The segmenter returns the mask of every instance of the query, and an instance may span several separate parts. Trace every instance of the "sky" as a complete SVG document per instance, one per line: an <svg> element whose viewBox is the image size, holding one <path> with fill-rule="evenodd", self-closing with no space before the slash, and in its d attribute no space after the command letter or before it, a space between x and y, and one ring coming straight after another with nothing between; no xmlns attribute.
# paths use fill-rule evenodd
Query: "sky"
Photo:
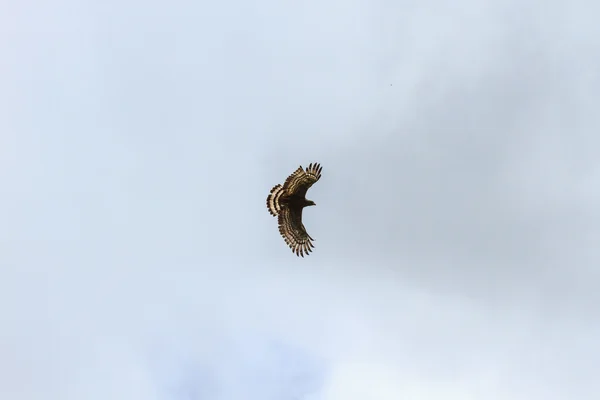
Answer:
<svg viewBox="0 0 600 400"><path fill-rule="evenodd" d="M600 49L599 5L591 1L471 1L308 0L300 3L265 0L250 2L20 0L0 3L0 398L16 400L122 399L139 400L515 400L598 399L600 390L596 372L600 367L600 171L599 147ZM316 246L309 257L297 258L286 246L264 204L270 189L299 167L321 162L324 174L306 195L318 205L304 211L304 223Z"/></svg>

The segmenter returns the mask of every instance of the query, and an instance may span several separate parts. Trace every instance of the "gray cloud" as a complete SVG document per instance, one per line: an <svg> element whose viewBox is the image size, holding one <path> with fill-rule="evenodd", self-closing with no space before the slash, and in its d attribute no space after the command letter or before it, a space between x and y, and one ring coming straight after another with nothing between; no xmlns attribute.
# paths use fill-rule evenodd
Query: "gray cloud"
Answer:
<svg viewBox="0 0 600 400"><path fill-rule="evenodd" d="M0 233L0 355L0 394L15 399L60 398L257 398L289 396L329 399L465 398L532 399L596 398L600 391L591 373L600 361L598 300L598 163L596 159L598 32L593 3L470 3L451 8L440 2L407 4L308 2L294 8L274 2L207 7L183 3L105 3L72 9L67 3L11 6L1 50L8 56L0 80L2 109L0 210L4 228ZM314 161L323 163L323 178L308 194L319 205L305 212L305 225L317 242L312 256L297 260L285 246L263 204L269 189L298 167ZM303 383L277 374L285 365L307 377ZM28 12L31 5L44 19Z"/></svg>

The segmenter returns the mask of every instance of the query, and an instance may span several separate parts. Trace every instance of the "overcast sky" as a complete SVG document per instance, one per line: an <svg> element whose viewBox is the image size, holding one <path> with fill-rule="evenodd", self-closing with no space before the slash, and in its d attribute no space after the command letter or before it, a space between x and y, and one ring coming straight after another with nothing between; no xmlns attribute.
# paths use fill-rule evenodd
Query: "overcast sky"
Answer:
<svg viewBox="0 0 600 400"><path fill-rule="evenodd" d="M15 400L420 400L555 400L600 398L600 135L600 6L592 1L444 1L330 0L244 2L19 0L2 2L0 15L0 398ZM264 204L268 191L298 167L321 162L323 177L307 194L318 205L305 210L304 223L316 246L310 257L298 258L287 248Z"/></svg>

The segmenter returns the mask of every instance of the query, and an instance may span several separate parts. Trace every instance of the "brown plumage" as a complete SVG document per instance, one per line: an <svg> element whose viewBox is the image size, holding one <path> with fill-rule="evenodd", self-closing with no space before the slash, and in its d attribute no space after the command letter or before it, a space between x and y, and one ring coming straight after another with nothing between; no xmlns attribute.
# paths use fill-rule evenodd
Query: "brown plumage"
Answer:
<svg viewBox="0 0 600 400"><path fill-rule="evenodd" d="M309 236L302 222L302 212L304 207L316 205L314 202L305 198L307 190L316 182L320 179L322 167L317 163L311 163L305 171L301 166L288 177L283 185L278 184L272 188L266 202L268 210L271 215L278 217L279 232L293 252L298 256L308 255L314 247L312 243L314 239Z"/></svg>

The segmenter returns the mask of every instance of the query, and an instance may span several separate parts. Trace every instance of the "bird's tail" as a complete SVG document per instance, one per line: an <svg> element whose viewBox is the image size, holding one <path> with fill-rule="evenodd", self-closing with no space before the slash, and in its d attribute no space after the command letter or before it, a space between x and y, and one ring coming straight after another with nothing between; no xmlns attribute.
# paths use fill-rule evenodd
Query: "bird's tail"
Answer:
<svg viewBox="0 0 600 400"><path fill-rule="evenodd" d="M283 187L279 184L272 188L266 202L269 213L276 217L281 209L280 201L280 197L283 195L284 191Z"/></svg>

